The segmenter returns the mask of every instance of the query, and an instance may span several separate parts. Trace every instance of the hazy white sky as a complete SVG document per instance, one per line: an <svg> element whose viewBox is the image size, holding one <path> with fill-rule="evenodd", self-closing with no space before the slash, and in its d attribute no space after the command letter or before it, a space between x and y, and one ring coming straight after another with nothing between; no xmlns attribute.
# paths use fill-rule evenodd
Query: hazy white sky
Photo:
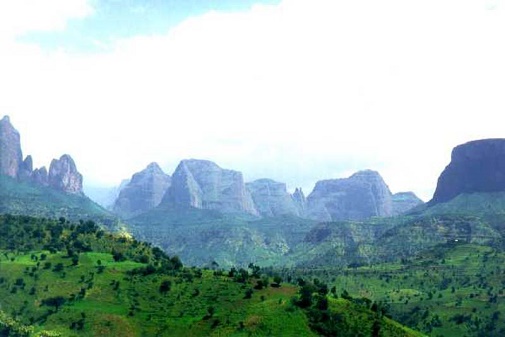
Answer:
<svg viewBox="0 0 505 337"><path fill-rule="evenodd" d="M182 158L212 159L222 167L243 171L246 180L267 177L286 182L290 189L302 185L307 195L317 180L344 177L360 169L378 169L393 192L412 190L425 200L431 198L438 176L450 159L450 151L456 145L473 139L504 136L505 86L505 4L497 0L354 0L289 0L234 6L228 1L200 8L196 4L189 9L156 8L155 1L145 1L116 15L104 16L103 0L5 0L0 3L0 115L8 115L21 134L24 154L32 154L36 166L48 165L51 159L67 152L72 155L87 184L114 185L156 160L170 175ZM155 24L142 27L132 12Z"/></svg>

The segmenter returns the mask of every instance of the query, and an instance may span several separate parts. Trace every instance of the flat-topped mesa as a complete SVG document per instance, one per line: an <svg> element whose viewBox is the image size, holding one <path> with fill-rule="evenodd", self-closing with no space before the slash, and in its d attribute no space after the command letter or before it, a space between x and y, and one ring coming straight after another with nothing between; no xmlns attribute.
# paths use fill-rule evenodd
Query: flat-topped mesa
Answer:
<svg viewBox="0 0 505 337"><path fill-rule="evenodd" d="M432 200L428 203L431 205L448 201L463 193L488 192L494 192L505 191L505 139L483 139L469 142L458 146L453 149L450 163L441 174L438 180L437 187Z"/></svg>
<svg viewBox="0 0 505 337"><path fill-rule="evenodd" d="M381 217L391 216L393 214L392 201L392 195L388 187L378 172L370 170L366 170L357 172L348 178L341 179L325 180L317 182L314 189L307 199L307 217L315 220L324 221L353 220L362 220L376 216Z"/></svg>
<svg viewBox="0 0 505 337"><path fill-rule="evenodd" d="M260 215L265 217L269 217L281 215L289 215L300 216L302 215L302 211L293 196L287 192L286 184L269 179L260 179L246 184L247 189L251 194L256 208Z"/></svg>
<svg viewBox="0 0 505 337"><path fill-rule="evenodd" d="M143 170L133 175L131 179L121 190L113 206L113 211L119 215L125 218L133 217L156 207L160 204L167 190L171 184L171 177L163 172L157 163L151 163Z"/></svg>
<svg viewBox="0 0 505 337"><path fill-rule="evenodd" d="M172 177L172 182L163 199L162 204L216 210L227 213L241 212L258 215L251 196L245 186L242 173L231 170L223 169L211 161L191 159L181 161L174 173Z"/></svg>
<svg viewBox="0 0 505 337"><path fill-rule="evenodd" d="M16 129L12 125L8 116L4 116L0 121L0 174L9 176L13 178L18 178L18 174L23 162L23 157L20 142L20 135Z"/></svg>
<svg viewBox="0 0 505 337"><path fill-rule="evenodd" d="M48 175L48 185L53 188L67 193L76 194L83 194L82 189L82 175L78 172L75 164L73 160L70 156L65 154L66 155L61 156L59 160L53 159L51 163Z"/></svg>

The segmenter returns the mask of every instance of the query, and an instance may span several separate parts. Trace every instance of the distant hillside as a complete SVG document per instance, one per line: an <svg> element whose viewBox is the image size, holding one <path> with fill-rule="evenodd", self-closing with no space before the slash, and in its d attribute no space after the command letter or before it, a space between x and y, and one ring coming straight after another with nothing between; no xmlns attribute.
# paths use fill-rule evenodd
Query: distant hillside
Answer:
<svg viewBox="0 0 505 337"><path fill-rule="evenodd" d="M112 229L117 227L118 221L116 217L92 201L84 195L82 183L83 177L78 171L73 159L68 155L63 155L58 159L53 159L50 165L49 171L44 167L33 170L32 156L27 156L23 162L20 135L11 123L10 117L6 116L0 120L0 213L56 218L62 217L74 220L86 220L91 218Z"/></svg>
<svg viewBox="0 0 505 337"><path fill-rule="evenodd" d="M485 245L500 245L503 241L505 217L505 194L483 194L461 195L449 202L430 207L419 207L414 214L385 218L379 217L364 221L317 222L292 216L285 216L258 218L241 214L225 214L215 211L186 208L158 208L131 220L129 227L134 235L159 246L171 254L177 254L188 264L203 266L215 261L225 266L246 265L250 262L276 266L333 266L366 265L412 257L437 245L454 240Z"/></svg>
<svg viewBox="0 0 505 337"><path fill-rule="evenodd" d="M317 279L352 301L359 302L365 297L372 301L382 303L382 307L390 317L431 336L458 337L502 337L505 333L505 321L501 318L505 313L505 303L503 279L503 266L505 262L505 253L501 249L458 241L453 241L437 245L412 258L408 258L392 263L381 263L363 266L354 265L347 267L318 266L284 270L281 276L296 278Z"/></svg>
<svg viewBox="0 0 505 337"><path fill-rule="evenodd" d="M52 218L57 218L62 217L76 221L92 219L103 224L112 229L117 226L118 222L116 217L92 201L85 196L65 193L46 186L43 186L29 182L21 182L5 175L0 175L0 213L6 213L16 215L25 215Z"/></svg>
<svg viewBox="0 0 505 337"><path fill-rule="evenodd" d="M169 207L161 206L149 212L129 220L129 228L132 234L141 239L152 243L163 248L168 254L178 254L185 263L200 266L209 265L213 260L228 268L235 265L247 266L250 262L266 264L279 264L296 243L300 242L315 222L291 216L283 216L268 218L260 218L242 213L223 213L213 210L205 210L183 207Z"/></svg>

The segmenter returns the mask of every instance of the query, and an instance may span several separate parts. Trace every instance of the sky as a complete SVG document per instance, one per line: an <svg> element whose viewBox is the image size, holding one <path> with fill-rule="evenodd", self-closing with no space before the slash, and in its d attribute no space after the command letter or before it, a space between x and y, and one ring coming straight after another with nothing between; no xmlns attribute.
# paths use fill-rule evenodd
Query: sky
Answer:
<svg viewBox="0 0 505 337"><path fill-rule="evenodd" d="M0 5L0 117L7 114L20 133L24 155L32 154L37 168L66 153L72 155L87 186L112 186L155 161L170 175L182 158L210 159L222 167L242 171L246 181L267 177L287 183L289 191L300 185L308 195L317 180L346 177L361 169L378 170L393 192L412 190L425 201L431 199L439 174L449 162L452 147L475 139L504 137L505 83L505 4L499 0L279 0L275 1L161 0L140 1L104 0L1 0Z"/></svg>

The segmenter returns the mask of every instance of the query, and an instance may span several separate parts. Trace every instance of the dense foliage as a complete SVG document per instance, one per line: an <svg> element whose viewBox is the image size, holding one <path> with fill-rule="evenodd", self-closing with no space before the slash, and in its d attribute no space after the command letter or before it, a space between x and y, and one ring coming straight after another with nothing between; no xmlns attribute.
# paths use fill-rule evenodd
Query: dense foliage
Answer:
<svg viewBox="0 0 505 337"><path fill-rule="evenodd" d="M403 259L398 262L340 268L325 267L277 270L285 279L295 279L299 277L314 278L328 284L335 294L344 294L341 298L353 298L352 302L363 302L365 298L376 303L382 303L390 317L408 326L432 336L505 336L505 324L502 318L505 313L505 267L505 254L500 248L453 241L426 251L413 258Z"/></svg>

